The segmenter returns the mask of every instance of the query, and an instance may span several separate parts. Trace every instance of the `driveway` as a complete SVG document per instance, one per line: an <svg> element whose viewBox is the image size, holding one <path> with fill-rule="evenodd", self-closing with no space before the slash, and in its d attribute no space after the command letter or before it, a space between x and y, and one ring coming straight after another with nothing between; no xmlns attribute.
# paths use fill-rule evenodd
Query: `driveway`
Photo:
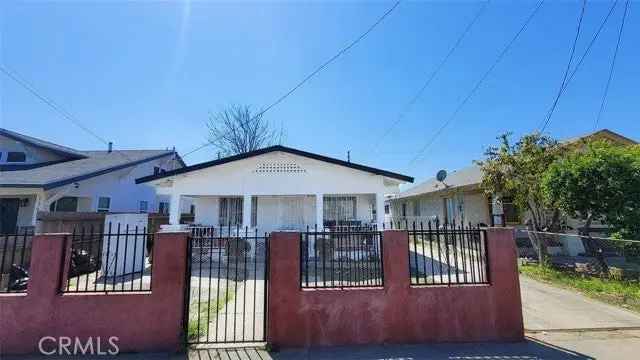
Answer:
<svg viewBox="0 0 640 360"><path fill-rule="evenodd" d="M520 275L520 280L523 308L524 324L526 330L581 329L624 328L640 328L640 315L630 311L589 298L577 292L556 287Z"/></svg>

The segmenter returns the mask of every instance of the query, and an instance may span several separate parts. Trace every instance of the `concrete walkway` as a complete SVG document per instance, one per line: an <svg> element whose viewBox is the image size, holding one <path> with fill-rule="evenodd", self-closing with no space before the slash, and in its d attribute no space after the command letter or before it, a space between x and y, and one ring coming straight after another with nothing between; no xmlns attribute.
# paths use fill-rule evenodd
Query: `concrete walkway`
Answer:
<svg viewBox="0 0 640 360"><path fill-rule="evenodd" d="M272 353L252 348L195 350L185 354L122 354L117 358L135 360L212 360L216 359L229 360L246 360L333 359L337 360L358 359L413 359L438 360L467 359L535 360L576 359L609 359L613 360L634 359L640 351L640 331L636 332L629 332L569 334L552 334L530 338L523 342L510 343L440 344L377 346L359 346L301 349L295 349ZM2 360L50 359L51 357L40 356L22 357L7 357ZM77 359L77 357L62 357L66 359ZM104 357L82 357L99 359Z"/></svg>
<svg viewBox="0 0 640 360"><path fill-rule="evenodd" d="M630 311L589 298L575 291L560 288L531 279L525 276L520 276L521 289L525 330L573 329L587 329L610 328L640 327L640 315Z"/></svg>

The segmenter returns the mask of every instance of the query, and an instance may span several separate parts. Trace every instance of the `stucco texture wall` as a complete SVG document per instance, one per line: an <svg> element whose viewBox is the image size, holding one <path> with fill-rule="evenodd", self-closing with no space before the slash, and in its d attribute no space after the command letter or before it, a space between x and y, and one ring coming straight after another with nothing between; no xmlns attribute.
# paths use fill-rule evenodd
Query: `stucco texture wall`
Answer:
<svg viewBox="0 0 640 360"><path fill-rule="evenodd" d="M158 234L154 246L154 266L151 292L106 294L100 293L74 294L61 294L59 290L63 253L70 250L70 243L65 244L65 235L36 235L33 240L30 280L26 294L0 294L0 358L6 354L38 353L38 341L45 336L58 337L62 336L79 337L84 343L89 337L107 339L112 336L118 337L118 345L121 352L160 351L179 351L181 344L186 258L186 235L182 233L172 234Z"/></svg>
<svg viewBox="0 0 640 360"><path fill-rule="evenodd" d="M490 285L476 286L410 286L408 264L407 232L385 230L383 238L384 270L384 287L369 289L300 289L299 281L300 267L299 243L298 234L284 233L273 233L270 242L270 253L275 255L270 260L268 341L280 347L295 347L398 343L498 341L521 341L524 336L519 284L516 262L516 252L512 229L488 229L488 241Z"/></svg>

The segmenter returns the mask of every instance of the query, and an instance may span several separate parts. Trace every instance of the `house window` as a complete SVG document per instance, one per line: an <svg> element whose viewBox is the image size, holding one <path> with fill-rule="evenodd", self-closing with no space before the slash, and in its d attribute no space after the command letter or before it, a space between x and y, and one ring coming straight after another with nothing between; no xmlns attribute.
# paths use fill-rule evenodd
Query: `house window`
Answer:
<svg viewBox="0 0 640 360"><path fill-rule="evenodd" d="M356 214L357 202L355 196L330 196L324 198L323 205L323 211L324 221L335 221L338 225L343 221L353 221L357 218Z"/></svg>
<svg viewBox="0 0 640 360"><path fill-rule="evenodd" d="M78 204L78 198L74 197L63 197L50 204L49 210L52 212L77 212Z"/></svg>
<svg viewBox="0 0 640 360"><path fill-rule="evenodd" d="M26 160L26 154L23 152L8 152L7 157L7 162L25 162Z"/></svg>
<svg viewBox="0 0 640 360"><path fill-rule="evenodd" d="M258 197L256 196L252 196L251 211L251 227L256 227L257 225L257 219L258 201Z"/></svg>
<svg viewBox="0 0 640 360"><path fill-rule="evenodd" d="M97 212L109 212L110 208L110 198L108 197L98 197L97 210Z"/></svg>
<svg viewBox="0 0 640 360"><path fill-rule="evenodd" d="M158 175L160 172L160 168L156 166L155 168L154 166L154 175Z"/></svg>
<svg viewBox="0 0 640 360"><path fill-rule="evenodd" d="M219 226L241 226L243 217L243 197L224 197L219 199Z"/></svg>
<svg viewBox="0 0 640 360"><path fill-rule="evenodd" d="M413 200L413 215L417 217L420 216L420 205L419 200L415 200L414 202Z"/></svg>
<svg viewBox="0 0 640 360"><path fill-rule="evenodd" d="M388 215L390 212L390 208L389 204L385 204L384 207L384 213Z"/></svg>
<svg viewBox="0 0 640 360"><path fill-rule="evenodd" d="M168 215L169 213L169 204L170 203L161 201L160 203L159 201L158 212L159 213L163 215Z"/></svg>
<svg viewBox="0 0 640 360"><path fill-rule="evenodd" d="M142 213L147 213L148 211L148 201L140 201L139 204L139 212Z"/></svg>
<svg viewBox="0 0 640 360"><path fill-rule="evenodd" d="M518 210L513 201L513 198L509 197L503 197L501 200L503 209L504 219L506 223L519 223L520 219Z"/></svg>
<svg viewBox="0 0 640 360"><path fill-rule="evenodd" d="M190 205L190 209L189 211L190 215L195 215L195 205L191 204L193 205Z"/></svg>
<svg viewBox="0 0 640 360"><path fill-rule="evenodd" d="M407 211L407 205L406 203L402 203L401 212L402 217L406 217Z"/></svg>

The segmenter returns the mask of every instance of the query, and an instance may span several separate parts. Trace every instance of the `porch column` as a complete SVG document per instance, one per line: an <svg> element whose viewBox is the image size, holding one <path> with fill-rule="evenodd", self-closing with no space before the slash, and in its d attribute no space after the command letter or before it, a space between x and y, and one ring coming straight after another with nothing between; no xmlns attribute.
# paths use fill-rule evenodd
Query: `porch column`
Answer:
<svg viewBox="0 0 640 360"><path fill-rule="evenodd" d="M243 228L246 227L251 227L251 223L252 197L251 195L245 194L243 197L243 205L242 220L242 224Z"/></svg>
<svg viewBox="0 0 640 360"><path fill-rule="evenodd" d="M181 210L180 203L180 195L173 192L170 196L169 217L169 224L172 225L179 225L180 223Z"/></svg>
<svg viewBox="0 0 640 360"><path fill-rule="evenodd" d="M316 222L315 222L319 231L322 231L323 227L324 219L323 221L324 209L323 200L324 194L320 193L316 194L315 193L316 203Z"/></svg>
<svg viewBox="0 0 640 360"><path fill-rule="evenodd" d="M377 193L375 194L376 218L376 223L378 230L382 230L383 229L384 217L385 213L384 212L384 201L385 203L384 193Z"/></svg>

